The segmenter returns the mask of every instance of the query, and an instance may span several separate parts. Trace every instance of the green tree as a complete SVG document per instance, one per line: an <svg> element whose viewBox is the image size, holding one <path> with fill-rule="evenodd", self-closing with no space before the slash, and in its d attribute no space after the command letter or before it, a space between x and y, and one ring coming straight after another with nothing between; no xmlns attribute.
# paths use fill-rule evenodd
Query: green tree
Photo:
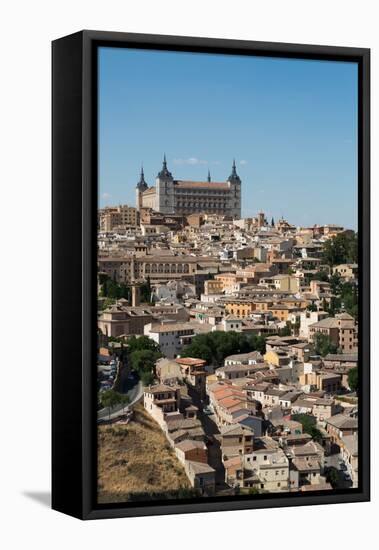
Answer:
<svg viewBox="0 0 379 550"><path fill-rule="evenodd" d="M131 353L138 350L149 350L157 352L161 351L160 350L158 344L147 336L143 335L138 337L136 336L129 337L127 342L128 346L128 352Z"/></svg>
<svg viewBox="0 0 379 550"><path fill-rule="evenodd" d="M118 283L105 274L103 273L99 277L99 282L101 286L100 296L115 300L123 298L130 302L131 296L131 287L126 285L123 283ZM151 294L152 290L151 287L150 277L148 277L146 281L140 285L140 289L141 299L144 302L151 303Z"/></svg>
<svg viewBox="0 0 379 550"><path fill-rule="evenodd" d="M212 349L205 340L205 337L203 342L198 336L192 339L192 343L184 348L181 355L184 357L192 357L199 358L205 360L207 364L213 364L213 358L214 360Z"/></svg>
<svg viewBox="0 0 379 550"><path fill-rule="evenodd" d="M126 406L128 405L130 401L129 397L125 394L117 394L119 395L118 402L119 400L119 404L121 404L123 408L123 412L124 411Z"/></svg>
<svg viewBox="0 0 379 550"><path fill-rule="evenodd" d="M331 292L336 295L340 293L341 281L341 277L337 272L335 273L334 273L330 276L329 280L331 287Z"/></svg>
<svg viewBox="0 0 379 550"><path fill-rule="evenodd" d="M253 351L265 352L265 340L262 336L254 335L248 336L242 333L238 333L234 331L226 332L216 331L211 333L198 335L194 337L191 343L183 349L182 356L189 357L197 357L203 359L210 365L219 366L223 364L224 358L232 354L247 353Z"/></svg>
<svg viewBox="0 0 379 550"><path fill-rule="evenodd" d="M107 273L99 272L98 276L99 284L101 285L105 284L103 283L110 277L106 274Z"/></svg>
<svg viewBox="0 0 379 550"><path fill-rule="evenodd" d="M358 237L357 233L343 232L325 241L323 249L323 258L324 262L331 266L333 266L345 263L357 263L358 259Z"/></svg>
<svg viewBox="0 0 379 550"><path fill-rule="evenodd" d="M282 328L278 330L278 335L282 337L291 336L292 332L291 328L290 323L286 323L285 327Z"/></svg>
<svg viewBox="0 0 379 550"><path fill-rule="evenodd" d="M142 336L140 337L131 337L128 341L128 362L132 370L134 370L139 376L144 385L148 385L153 382L155 375L155 366L156 362L162 355L158 345L151 339L146 336Z"/></svg>
<svg viewBox="0 0 379 550"><path fill-rule="evenodd" d="M130 289L126 285L122 283L120 284L107 276L103 281L101 289L101 296L116 300L122 298L129 300L130 296Z"/></svg>
<svg viewBox="0 0 379 550"><path fill-rule="evenodd" d="M320 281L325 282L329 281L329 276L327 272L325 271L319 271L312 275L311 274L310 280Z"/></svg>
<svg viewBox="0 0 379 550"><path fill-rule="evenodd" d="M310 434L313 440L320 442L322 439L322 433L317 429L316 424L316 418L310 415L301 413L299 414L292 415L292 419L301 423L303 428L304 432Z"/></svg>
<svg viewBox="0 0 379 550"><path fill-rule="evenodd" d="M327 335L320 333L316 333L314 337L314 345L316 354L320 355L324 357L329 354L334 354L338 352L338 348L330 339Z"/></svg>
<svg viewBox="0 0 379 550"><path fill-rule="evenodd" d="M148 386L152 384L153 384L155 377L154 373L151 371L152 372L146 371L142 371L140 377L142 382L144 386Z"/></svg>
<svg viewBox="0 0 379 550"><path fill-rule="evenodd" d="M149 350L136 350L129 355L129 363L132 369L139 373L146 371L153 372L156 358L158 358L156 352Z"/></svg>
<svg viewBox="0 0 379 550"><path fill-rule="evenodd" d="M150 278L148 275L146 282L145 282L140 286L141 300L143 302L147 303L151 303L151 299L152 291Z"/></svg>
<svg viewBox="0 0 379 550"><path fill-rule="evenodd" d="M103 392L100 397L101 403L104 408L108 408L108 411L109 419L110 421L111 410L118 404L119 400L119 399L117 394L118 393L111 389Z"/></svg>
<svg viewBox="0 0 379 550"><path fill-rule="evenodd" d="M327 309L328 314L332 317L333 317L338 313L341 311L341 300L339 296L332 296L330 300L330 303L328 308Z"/></svg>
<svg viewBox="0 0 379 550"><path fill-rule="evenodd" d="M359 386L358 367L353 367L355 368L350 369L348 375L348 384L351 390L353 391L357 391Z"/></svg>
<svg viewBox="0 0 379 550"><path fill-rule="evenodd" d="M111 389L107 390L100 394L100 398L101 404L104 408L108 408L108 417L110 421L111 412L114 407L118 405L122 405L123 411L130 400L126 394L122 394Z"/></svg>
<svg viewBox="0 0 379 550"><path fill-rule="evenodd" d="M253 335L250 339L252 350L253 351L258 351L263 355L266 351L266 342L265 337L258 335Z"/></svg>
<svg viewBox="0 0 379 550"><path fill-rule="evenodd" d="M340 295L341 307L343 304L343 309L351 315L356 319L358 318L358 290L357 286L353 283L346 282L341 285L340 290Z"/></svg>
<svg viewBox="0 0 379 550"><path fill-rule="evenodd" d="M331 484L333 488L337 487L339 482L339 475L337 469L333 467L329 467L326 471L326 480Z"/></svg>
<svg viewBox="0 0 379 550"><path fill-rule="evenodd" d="M112 298L108 298L108 297L103 301L102 306L102 308L100 309L104 310L106 309L115 303L115 300Z"/></svg>

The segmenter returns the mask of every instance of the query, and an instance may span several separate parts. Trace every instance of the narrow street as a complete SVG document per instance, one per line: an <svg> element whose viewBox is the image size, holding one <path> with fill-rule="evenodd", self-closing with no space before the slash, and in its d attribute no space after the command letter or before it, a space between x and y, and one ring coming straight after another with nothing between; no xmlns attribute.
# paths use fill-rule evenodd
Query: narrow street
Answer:
<svg viewBox="0 0 379 550"><path fill-rule="evenodd" d="M214 415L205 415L202 411L204 405L199 398L198 394L195 389L188 385L188 393L192 400L195 406L199 407L199 413L198 417L206 434L210 441L207 445L208 453L208 463L216 472L216 493L225 492L230 492L230 487L225 482L225 469L222 460L220 437L220 432L214 418Z"/></svg>

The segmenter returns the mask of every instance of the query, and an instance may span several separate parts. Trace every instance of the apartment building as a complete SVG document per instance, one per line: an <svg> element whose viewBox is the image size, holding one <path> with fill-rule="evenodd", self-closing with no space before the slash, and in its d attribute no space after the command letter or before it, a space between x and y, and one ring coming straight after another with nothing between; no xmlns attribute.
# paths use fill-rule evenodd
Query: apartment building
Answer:
<svg viewBox="0 0 379 550"><path fill-rule="evenodd" d="M188 323L163 322L159 324L154 324L150 323L144 326L144 334L156 342L159 346L163 354L168 358L176 358L181 352L184 346L189 344L194 336L195 335L193 327Z"/></svg>
<svg viewBox="0 0 379 550"><path fill-rule="evenodd" d="M345 354L357 353L358 349L358 328L356 322L352 316L347 313L336 314L336 317L328 317L317 322L309 326L309 339L314 342L316 334L325 334L330 340L333 343Z"/></svg>
<svg viewBox="0 0 379 550"><path fill-rule="evenodd" d="M137 226L139 221L138 216L137 208L126 205L120 205L116 207L105 207L99 211L99 224L101 232L109 232L113 231L116 227L121 226Z"/></svg>

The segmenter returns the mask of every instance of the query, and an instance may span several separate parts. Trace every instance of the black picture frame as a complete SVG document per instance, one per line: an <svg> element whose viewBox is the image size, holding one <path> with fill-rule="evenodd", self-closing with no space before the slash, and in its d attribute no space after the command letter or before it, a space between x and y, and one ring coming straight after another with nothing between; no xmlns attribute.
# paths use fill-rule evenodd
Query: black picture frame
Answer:
<svg viewBox="0 0 379 550"><path fill-rule="evenodd" d="M292 506L368 501L370 497L370 49L308 45L93 31L87 30L58 39L52 43L52 124L53 238L52 345L52 508L81 519L87 519ZM355 489L324 491L301 494L263 494L253 498L240 496L115 505L96 505L96 368L96 302L97 168L97 47L105 46L134 48L326 60L353 61L358 63L359 78L358 171L359 193L358 205L359 255L359 360L360 369L359 436L359 487Z"/></svg>

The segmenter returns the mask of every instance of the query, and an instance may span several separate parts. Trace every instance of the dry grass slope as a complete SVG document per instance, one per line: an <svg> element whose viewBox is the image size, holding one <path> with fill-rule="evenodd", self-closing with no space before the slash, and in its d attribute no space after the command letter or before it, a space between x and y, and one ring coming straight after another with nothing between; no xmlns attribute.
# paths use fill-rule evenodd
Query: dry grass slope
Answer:
<svg viewBox="0 0 379 550"><path fill-rule="evenodd" d="M190 487L188 479L182 466L177 459L159 426L145 411L141 405L136 405L134 419L128 425L98 426L98 470L99 474L98 491L98 503L125 502L133 498L133 493L161 493Z"/></svg>

